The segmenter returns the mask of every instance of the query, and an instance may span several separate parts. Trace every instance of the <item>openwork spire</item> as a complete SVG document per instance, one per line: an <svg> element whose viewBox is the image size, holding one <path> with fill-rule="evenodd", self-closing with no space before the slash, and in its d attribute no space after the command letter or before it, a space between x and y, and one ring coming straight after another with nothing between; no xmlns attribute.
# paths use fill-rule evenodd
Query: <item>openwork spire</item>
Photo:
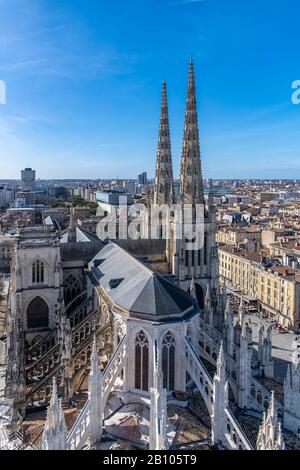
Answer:
<svg viewBox="0 0 300 470"><path fill-rule="evenodd" d="M182 152L180 178L180 192L181 202L184 204L204 204L203 186L201 168L197 113L195 88L194 65L191 59L189 67L189 79L185 118Z"/></svg>
<svg viewBox="0 0 300 470"><path fill-rule="evenodd" d="M163 82L162 91L162 99L161 108L160 123L157 152L156 173L154 195L154 204L167 204L172 205L174 201L173 173L172 164L172 159L170 138L169 121L168 111L167 94L166 82Z"/></svg>
<svg viewBox="0 0 300 470"><path fill-rule="evenodd" d="M263 420L259 430L257 441L257 450L285 450L285 445L283 439L282 433L281 424L278 420L275 399L274 391L272 391L269 406L267 413L264 413Z"/></svg>
<svg viewBox="0 0 300 470"><path fill-rule="evenodd" d="M65 450L66 446L66 440L67 430L61 401L58 396L56 380L54 377L53 382L52 393L47 413L47 417L42 437L42 450Z"/></svg>

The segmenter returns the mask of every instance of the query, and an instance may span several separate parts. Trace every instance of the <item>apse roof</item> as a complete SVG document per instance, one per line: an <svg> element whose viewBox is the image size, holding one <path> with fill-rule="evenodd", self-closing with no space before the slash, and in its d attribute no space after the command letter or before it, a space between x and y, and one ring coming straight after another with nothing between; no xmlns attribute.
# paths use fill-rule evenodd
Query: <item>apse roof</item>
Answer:
<svg viewBox="0 0 300 470"><path fill-rule="evenodd" d="M90 272L95 284L101 286L112 299L114 303L129 312L129 316L158 321L163 321L181 318L196 312L196 306L194 301L190 295L162 276L152 271L139 260L114 243L111 242L104 246L89 264Z"/></svg>

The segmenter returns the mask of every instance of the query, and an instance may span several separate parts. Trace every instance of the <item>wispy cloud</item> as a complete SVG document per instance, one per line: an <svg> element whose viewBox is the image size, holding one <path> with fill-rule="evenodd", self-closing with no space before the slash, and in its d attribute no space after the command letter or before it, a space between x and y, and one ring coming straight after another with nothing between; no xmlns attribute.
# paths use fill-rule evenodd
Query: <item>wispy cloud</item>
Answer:
<svg viewBox="0 0 300 470"><path fill-rule="evenodd" d="M184 5L200 3L204 3L206 1L204 0L180 0L176 1L160 5L160 7L171 7Z"/></svg>

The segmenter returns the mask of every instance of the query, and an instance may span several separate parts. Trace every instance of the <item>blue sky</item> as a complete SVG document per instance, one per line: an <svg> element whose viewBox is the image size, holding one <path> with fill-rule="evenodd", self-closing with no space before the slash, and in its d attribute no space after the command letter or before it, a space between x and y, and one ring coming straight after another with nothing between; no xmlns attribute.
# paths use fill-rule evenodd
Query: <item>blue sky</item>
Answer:
<svg viewBox="0 0 300 470"><path fill-rule="evenodd" d="M21 167L33 166L40 178L77 178L132 177L144 170L154 174L162 79L167 81L174 166L174 173L178 177L182 137L189 56L193 57L195 63L202 162L204 177L223 178L300 178L300 107L291 103L291 83L300 79L299 45L300 41L300 4L298 0L108 0L0 0L0 79L5 81L7 88L7 105L0 105L0 178L18 178Z"/></svg>

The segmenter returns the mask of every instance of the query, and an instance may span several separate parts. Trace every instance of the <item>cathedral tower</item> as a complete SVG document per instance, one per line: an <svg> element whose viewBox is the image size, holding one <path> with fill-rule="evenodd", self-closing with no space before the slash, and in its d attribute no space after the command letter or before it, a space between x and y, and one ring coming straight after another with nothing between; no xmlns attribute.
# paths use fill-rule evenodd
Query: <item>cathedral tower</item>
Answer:
<svg viewBox="0 0 300 470"><path fill-rule="evenodd" d="M192 215L193 230L200 242L191 246L190 240L182 228L181 237L175 236L178 225L178 220L170 218L170 241L167 246L167 256L172 272L176 277L182 289L188 290L194 277L195 292L200 309L204 308L205 293L209 285L211 300L211 307L214 326L220 327L223 323L218 301L219 297L218 257L215 236L216 229L215 210L213 203L213 189L211 183L209 194L208 203L205 207L203 182L202 178L196 97L194 65L190 60L189 71L189 76L187 97L180 174L180 202L183 210L182 215L187 207L193 208ZM196 227L195 220L196 209L201 212L202 218Z"/></svg>

